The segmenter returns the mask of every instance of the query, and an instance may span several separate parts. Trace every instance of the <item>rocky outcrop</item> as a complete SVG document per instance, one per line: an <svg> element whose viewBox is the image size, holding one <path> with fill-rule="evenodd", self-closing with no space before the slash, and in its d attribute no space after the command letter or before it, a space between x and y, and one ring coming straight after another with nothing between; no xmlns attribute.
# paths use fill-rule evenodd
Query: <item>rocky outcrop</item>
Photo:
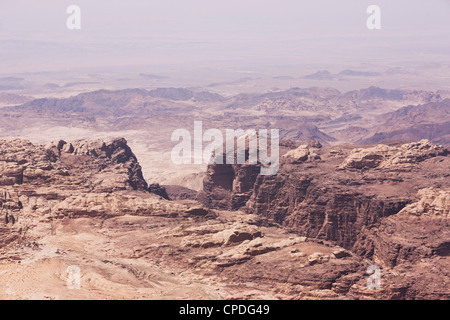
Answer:
<svg viewBox="0 0 450 320"><path fill-rule="evenodd" d="M169 200L170 199L168 194L167 193L166 188L156 183L154 184L149 185L148 190L149 191L160 196L165 199Z"/></svg>
<svg viewBox="0 0 450 320"><path fill-rule="evenodd" d="M448 219L450 212L450 190L442 190L430 188L419 190L418 195L419 201L413 203L404 208L398 215L408 215L432 217L443 219Z"/></svg>
<svg viewBox="0 0 450 320"><path fill-rule="evenodd" d="M164 187L163 187L166 192L168 199L175 200L184 200L188 199L195 200L198 198L198 192L194 190L182 186L172 185L164 185Z"/></svg>
<svg viewBox="0 0 450 320"><path fill-rule="evenodd" d="M449 151L441 146L432 145L429 141L424 140L417 143L406 144L399 146L377 146L365 149L354 149L347 147L314 148L314 152L322 160L300 159L296 156L301 150L306 155L312 148L305 145L285 153L286 158L292 158L296 161L283 161L279 173L275 176L261 176L248 165L240 167L228 166L226 172L228 191L221 184L218 189L213 183L219 176L215 173L225 169L217 165L209 168L209 176L206 192L212 205L219 202L222 207L227 205L229 209L244 209L248 212L258 214L301 235L329 240L348 249L356 248L359 254L370 257L373 252L368 243L366 230L376 229L384 219L397 214L408 205L414 202L416 190L434 185L439 187L450 186L449 174L446 169L450 163ZM243 180L247 182L244 195L235 185ZM436 203L447 203L445 196L438 194L435 199ZM241 202L232 201L240 197ZM245 178L247 172L251 174ZM433 195L428 196L433 199Z"/></svg>
<svg viewBox="0 0 450 320"><path fill-rule="evenodd" d="M417 200L403 209L397 214L384 219L378 228L364 231L366 240L355 247L355 252L359 252L361 245L366 245L362 252L373 252L373 262L382 267L382 287L378 290L368 290L364 283L355 284L349 291L349 293L368 299L449 299L450 274L448 270L450 265L450 225L448 219L448 211L450 207L448 201L449 192L448 188L441 190L427 188L419 191ZM372 247L368 251L367 246Z"/></svg>
<svg viewBox="0 0 450 320"><path fill-rule="evenodd" d="M172 216L184 212L193 212L189 206L175 203L170 205L157 197L143 197L138 194L134 195L118 193L88 193L75 196L68 197L51 208L49 219L67 217L72 218L83 217L107 217L129 215L147 215Z"/></svg>
<svg viewBox="0 0 450 320"><path fill-rule="evenodd" d="M250 241L262 237L262 232L257 227L248 225L235 223L235 224L226 227L220 226L205 228L204 227L198 228L189 232L189 236L186 236L182 242L183 246L190 247L196 247L205 248L225 246L233 246L241 243L247 240Z"/></svg>
<svg viewBox="0 0 450 320"><path fill-rule="evenodd" d="M443 190L426 188L418 191L418 200L409 205L404 208L397 214L384 219L376 230L365 230L366 241L356 245L355 252L373 252L373 259L384 266L394 267L405 262L417 263L425 259L432 259L438 257L445 257L450 256L450 227L449 216L450 204L449 200L450 192L448 188Z"/></svg>
<svg viewBox="0 0 450 320"><path fill-rule="evenodd" d="M338 249L330 252L316 251L306 255L302 252L291 251L291 255L306 258L305 265L329 271L326 265L335 259L346 259L355 255L371 260L374 265L383 268L383 286L377 290L367 289L366 277L356 276L355 271L344 271L330 282L326 278L318 288L322 290L331 288L334 293L343 292L347 295L366 299L448 299L449 273L445 270L449 262L450 238L448 217L450 208L449 194L450 182L448 170L450 159L448 149L433 144L427 140L395 146L381 145L372 147L355 149L348 146L313 148L318 157L310 158L311 146L303 145L284 153L279 173L273 176L250 175L248 181L254 181L253 187L247 192L248 200L238 207L250 213L257 214L277 224L308 238L324 239L347 249ZM239 168L231 167L227 177L232 180L236 178ZM298 283L314 285L305 272ZM214 200L215 189L210 187L207 193ZM232 187L228 200L239 194ZM354 265L353 270L363 267ZM238 176L241 181L246 177ZM215 172L216 168L212 168L210 172Z"/></svg>
<svg viewBox="0 0 450 320"><path fill-rule="evenodd" d="M437 146L433 144L428 140L421 140L420 142L405 144L398 147L384 145L380 145L370 148L364 148L354 149L339 167L341 169L372 169L376 168L393 170L400 169L407 169L411 166L432 157L441 156L445 156L449 154L449 150L441 146Z"/></svg>
<svg viewBox="0 0 450 320"><path fill-rule="evenodd" d="M148 186L143 177L140 165L125 139L118 139L108 142L99 140L66 142L62 140L50 143L44 147L22 140L0 140L0 207L4 215L8 215L19 221L26 216L34 216L43 221L49 221L60 218L93 217L104 217L129 215L160 215L164 216L189 215L208 214L207 210L194 209L193 205L188 202L168 205L164 188L156 185Z"/></svg>
<svg viewBox="0 0 450 320"><path fill-rule="evenodd" d="M19 239L20 235L16 230L13 230L7 227L0 227L0 249L2 249L8 246L12 243ZM0 256L0 261L4 258Z"/></svg>
<svg viewBox="0 0 450 320"><path fill-rule="evenodd" d="M317 150L321 148L322 146L319 141L311 140L308 144L304 144L293 150L287 152L281 157L286 161L294 164L303 162L309 160L309 161L320 160L320 156L317 154Z"/></svg>
<svg viewBox="0 0 450 320"><path fill-rule="evenodd" d="M143 177L141 168L135 156L128 145L126 140L122 138L108 143L101 140L97 140L87 141L83 140L71 142L66 142L62 140L48 144L45 148L47 152L53 152L55 156L61 157L61 155L70 154L76 156L87 156L109 163L123 165L120 166L121 172L127 175L127 181L124 183L135 189L145 189L148 187L146 182Z"/></svg>
<svg viewBox="0 0 450 320"><path fill-rule="evenodd" d="M102 189L112 191L119 189L128 189L141 190L147 188L147 184L143 178L140 165L123 138L107 143L99 141L80 141L69 143L62 141L52 143L46 146L36 146L28 141L20 140L0 140L0 177L1 185L51 185L68 185L72 184L89 190Z"/></svg>

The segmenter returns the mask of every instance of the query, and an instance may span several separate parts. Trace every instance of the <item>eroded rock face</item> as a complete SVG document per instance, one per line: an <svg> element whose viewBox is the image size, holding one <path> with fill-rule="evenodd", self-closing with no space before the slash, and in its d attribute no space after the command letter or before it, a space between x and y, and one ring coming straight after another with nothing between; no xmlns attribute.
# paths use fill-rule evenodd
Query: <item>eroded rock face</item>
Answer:
<svg viewBox="0 0 450 320"><path fill-rule="evenodd" d="M350 146L341 146L316 149L320 160L313 160L306 156L311 149L305 145L284 153L292 161L282 161L279 173L274 176L251 176L248 181L254 181L253 188L247 192L247 201L238 208L266 218L268 224L274 223L309 238L324 239L347 249L347 251L340 249L328 254L318 251L308 256L308 264L322 267L331 257L335 259L356 255L372 260L373 264L381 266L385 275L385 288L375 293L367 289L364 282L349 275L344 277L346 281L332 287L339 292L340 285L345 292L364 298L401 299L425 298L427 292L435 298L448 298L449 275L444 266L449 265L450 233L448 218L450 206L448 191L450 187L450 159L448 149L434 145L425 139L419 142L395 146L380 145L363 149L355 149ZM210 203L214 204L215 188L209 188ZM232 189L229 200L240 195ZM419 280L414 284L410 284L415 274ZM430 274L422 275L428 266ZM399 277L397 270L403 270ZM231 172L230 177L237 176Z"/></svg>
<svg viewBox="0 0 450 320"><path fill-rule="evenodd" d="M208 165L207 174L203 184L204 186L203 190L207 195L207 196L202 197L202 202L206 205L219 209L237 209L245 205L251 194L256 179L260 173L260 166L247 164L241 165Z"/></svg>
<svg viewBox="0 0 450 320"><path fill-rule="evenodd" d="M189 201L182 204L171 204L157 195L162 189L152 193L156 187L149 188L142 175L141 168L135 156L123 138L108 142L98 140L69 142L61 141L53 142L44 147L22 140L0 140L0 210L6 220L20 222L26 217L33 217L45 221L67 217L102 217L126 215L160 215L195 214Z"/></svg>
<svg viewBox="0 0 450 320"><path fill-rule="evenodd" d="M436 146L425 140L416 143L405 144L399 147L380 146L364 149L353 149L346 147L314 148L321 160L309 161L298 161L298 150L311 150L306 144L285 153L286 158L293 158L297 161L282 162L279 173L274 176L263 176L258 174L257 167L252 171L250 165L229 167L227 176L233 186L239 185L239 181L246 181L245 194L237 187L226 190L214 186L215 173L222 165L217 165L210 168L206 192L209 196L209 201L213 208L219 198L222 206L227 204L229 209L244 208L248 212L262 215L277 223L306 236L321 238L334 241L347 248L351 248L361 237L361 229L376 227L383 218L396 214L414 200L415 190L430 187L430 176L433 184L440 187L450 185L449 174L446 169L450 162L448 150L440 146ZM363 172L353 170L365 168ZM440 198L437 202L447 201Z"/></svg>
<svg viewBox="0 0 450 320"><path fill-rule="evenodd" d="M448 213L450 208L449 195L449 189L442 190L430 189L423 189L418 192L418 200L407 206L397 214L383 220L379 227L375 230L365 232L370 240L365 244L371 247L374 255L374 259L383 265L393 267L405 262L417 263L424 259L436 259L450 256L450 222Z"/></svg>
<svg viewBox="0 0 450 320"><path fill-rule="evenodd" d="M383 278L384 284L378 291L368 290L363 283L356 284L349 290L349 294L353 294L370 299L450 299L449 289L450 283L450 226L448 213L449 207L448 199L449 189L439 190L427 188L419 191L417 195L417 200L403 209L397 214L384 219L378 228L365 231L366 242L358 245L366 245L362 252L373 252L373 261L383 268ZM358 252L361 248L357 245L354 250ZM372 247L369 251L367 247Z"/></svg>
<svg viewBox="0 0 450 320"><path fill-rule="evenodd" d="M108 143L97 141L80 141L69 143L61 141L50 144L45 147L32 145L29 141L17 140L0 140L0 179L3 185L64 185L68 186L72 184L82 188L93 190L102 188L106 191L123 190L130 188L136 190L147 189L147 184L143 178L140 165L124 139L119 139Z"/></svg>
<svg viewBox="0 0 450 320"><path fill-rule="evenodd" d="M77 157L66 157L69 155L82 157L85 156L91 157L107 163L118 164L120 169L119 173L126 175L127 179L124 184L131 186L134 189L145 189L148 187L143 177L141 168L135 156L128 145L125 139L121 138L108 143L101 140L86 141L84 140L72 142L66 142L62 140L53 142L47 145L44 149L49 153L53 153L55 157L57 156L68 159L74 160Z"/></svg>

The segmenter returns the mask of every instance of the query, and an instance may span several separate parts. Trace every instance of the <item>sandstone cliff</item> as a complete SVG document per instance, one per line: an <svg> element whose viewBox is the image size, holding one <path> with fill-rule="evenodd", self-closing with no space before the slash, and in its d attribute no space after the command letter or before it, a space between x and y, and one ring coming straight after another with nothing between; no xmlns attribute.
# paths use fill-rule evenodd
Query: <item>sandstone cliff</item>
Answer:
<svg viewBox="0 0 450 320"><path fill-rule="evenodd" d="M218 165L210 165L205 183L206 204L234 210L240 209L267 218L267 224L275 224L309 238L322 239L344 247L386 269L391 287L374 294L357 285L352 288L354 294L373 298L408 299L431 297L438 298L448 298L449 275L445 268L449 266L449 230L448 213L450 208L448 199L450 158L448 149L433 144L425 139L416 143L397 145L381 145L365 148L354 148L347 146L320 148L314 144L302 145L289 151L283 150L282 163L279 173L274 176L263 176L258 174L257 165L229 166L221 169ZM414 275L420 278L416 285L409 282ZM410 270L402 276L395 275L398 270ZM427 275L422 274L427 267L432 271Z"/></svg>

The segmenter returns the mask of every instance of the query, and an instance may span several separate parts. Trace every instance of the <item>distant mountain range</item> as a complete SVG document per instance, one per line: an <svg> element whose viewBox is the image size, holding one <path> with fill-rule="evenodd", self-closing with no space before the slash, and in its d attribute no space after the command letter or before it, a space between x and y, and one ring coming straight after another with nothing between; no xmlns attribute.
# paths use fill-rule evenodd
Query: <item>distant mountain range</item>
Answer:
<svg viewBox="0 0 450 320"><path fill-rule="evenodd" d="M394 112L385 114L380 118L385 119L384 123L377 128L376 133L371 137L360 141L368 144L395 141L414 141L420 139L428 139L436 143L446 145L450 145L450 99L446 99L440 102L434 102L422 105L404 107Z"/></svg>
<svg viewBox="0 0 450 320"><path fill-rule="evenodd" d="M0 92L0 105L17 105L22 104L28 101L32 100L32 97L2 92Z"/></svg>
<svg viewBox="0 0 450 320"><path fill-rule="evenodd" d="M376 72L364 71L360 71L347 69L342 71L337 74L333 74L331 73L327 70L322 70L315 73L304 76L305 79L320 80L330 80L341 77L376 77L381 75L380 73Z"/></svg>
<svg viewBox="0 0 450 320"><path fill-rule="evenodd" d="M374 143L398 140L409 141L426 138L436 143L448 144L450 114L450 101L442 99L439 93L429 91L384 89L372 86L368 88L344 93L332 88L292 88L288 90L271 92L261 94L245 93L226 97L219 94L199 89L177 88L158 88L153 90L129 89L112 91L104 90L83 93L67 98L45 98L37 99L4 93L0 95L0 101L18 104L14 107L4 107L0 115L0 123L4 123L4 128L10 127L17 131L32 126L44 120L58 121L64 125L90 126L95 125L97 130L139 130L151 121L153 129L161 125L165 127L178 128L192 125L193 121L203 121L216 128L280 128L282 139L302 140L315 139L327 144L337 141L344 142ZM10 118L22 119L13 125Z"/></svg>

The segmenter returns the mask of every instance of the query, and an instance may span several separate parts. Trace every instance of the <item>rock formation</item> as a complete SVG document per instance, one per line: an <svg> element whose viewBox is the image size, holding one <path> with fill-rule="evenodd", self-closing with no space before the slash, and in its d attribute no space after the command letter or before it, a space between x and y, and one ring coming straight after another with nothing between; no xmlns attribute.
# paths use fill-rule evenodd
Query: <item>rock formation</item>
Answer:
<svg viewBox="0 0 450 320"><path fill-rule="evenodd" d="M165 191L164 186L148 185L143 178L139 163L124 139L110 141L57 141L41 147L24 140L0 140L0 212L5 219L0 225L0 298L71 299L75 298L114 299L170 298L225 299L449 299L449 172L450 157L447 149L425 141L397 146L379 146L356 150L351 146L324 147L313 141L301 145L283 142L280 172L275 176L261 176L259 165L209 165L204 183L205 189L198 197L207 207L194 200L182 190ZM67 268L75 265L81 269L81 289L73 291L66 289ZM372 264L382 268L382 287L376 291L367 287L368 269ZM168 194L179 195L177 200L166 200Z"/></svg>
<svg viewBox="0 0 450 320"><path fill-rule="evenodd" d="M342 169L364 169L383 168L392 170L405 168L408 169L413 165L432 157L441 156L445 156L450 152L446 148L432 144L429 140L421 140L420 142L405 144L398 147L385 145L380 145L370 148L364 148L354 149L351 153L339 167Z"/></svg>
<svg viewBox="0 0 450 320"><path fill-rule="evenodd" d="M394 146L383 145L355 149L350 146L315 148L311 157L311 147L304 145L284 153L279 173L275 176L263 176L255 173L250 165L230 166L224 171L220 171L219 165L211 166L204 184L210 207L220 206L232 210L242 210L265 217L267 225L275 224L309 238L326 240L350 250L357 255L371 260L376 264L386 269L389 278L388 282L394 288L387 288L377 296L360 288L357 295L369 298L403 299L424 298L428 292L434 298L449 297L448 287L449 276L445 269L448 265L449 231L448 213L450 209L448 195L450 184L448 169L450 165L449 149L432 144L428 139L417 142ZM329 255L318 253L308 256L309 264L318 265L329 259ZM413 276L416 269L420 284L408 285L406 280ZM418 275L427 265L434 271L423 278ZM396 269L409 269L405 277L395 276ZM248 183L244 190L238 187L241 180ZM213 187L214 181L227 181L226 187L220 183ZM251 173L245 178L245 172Z"/></svg>

